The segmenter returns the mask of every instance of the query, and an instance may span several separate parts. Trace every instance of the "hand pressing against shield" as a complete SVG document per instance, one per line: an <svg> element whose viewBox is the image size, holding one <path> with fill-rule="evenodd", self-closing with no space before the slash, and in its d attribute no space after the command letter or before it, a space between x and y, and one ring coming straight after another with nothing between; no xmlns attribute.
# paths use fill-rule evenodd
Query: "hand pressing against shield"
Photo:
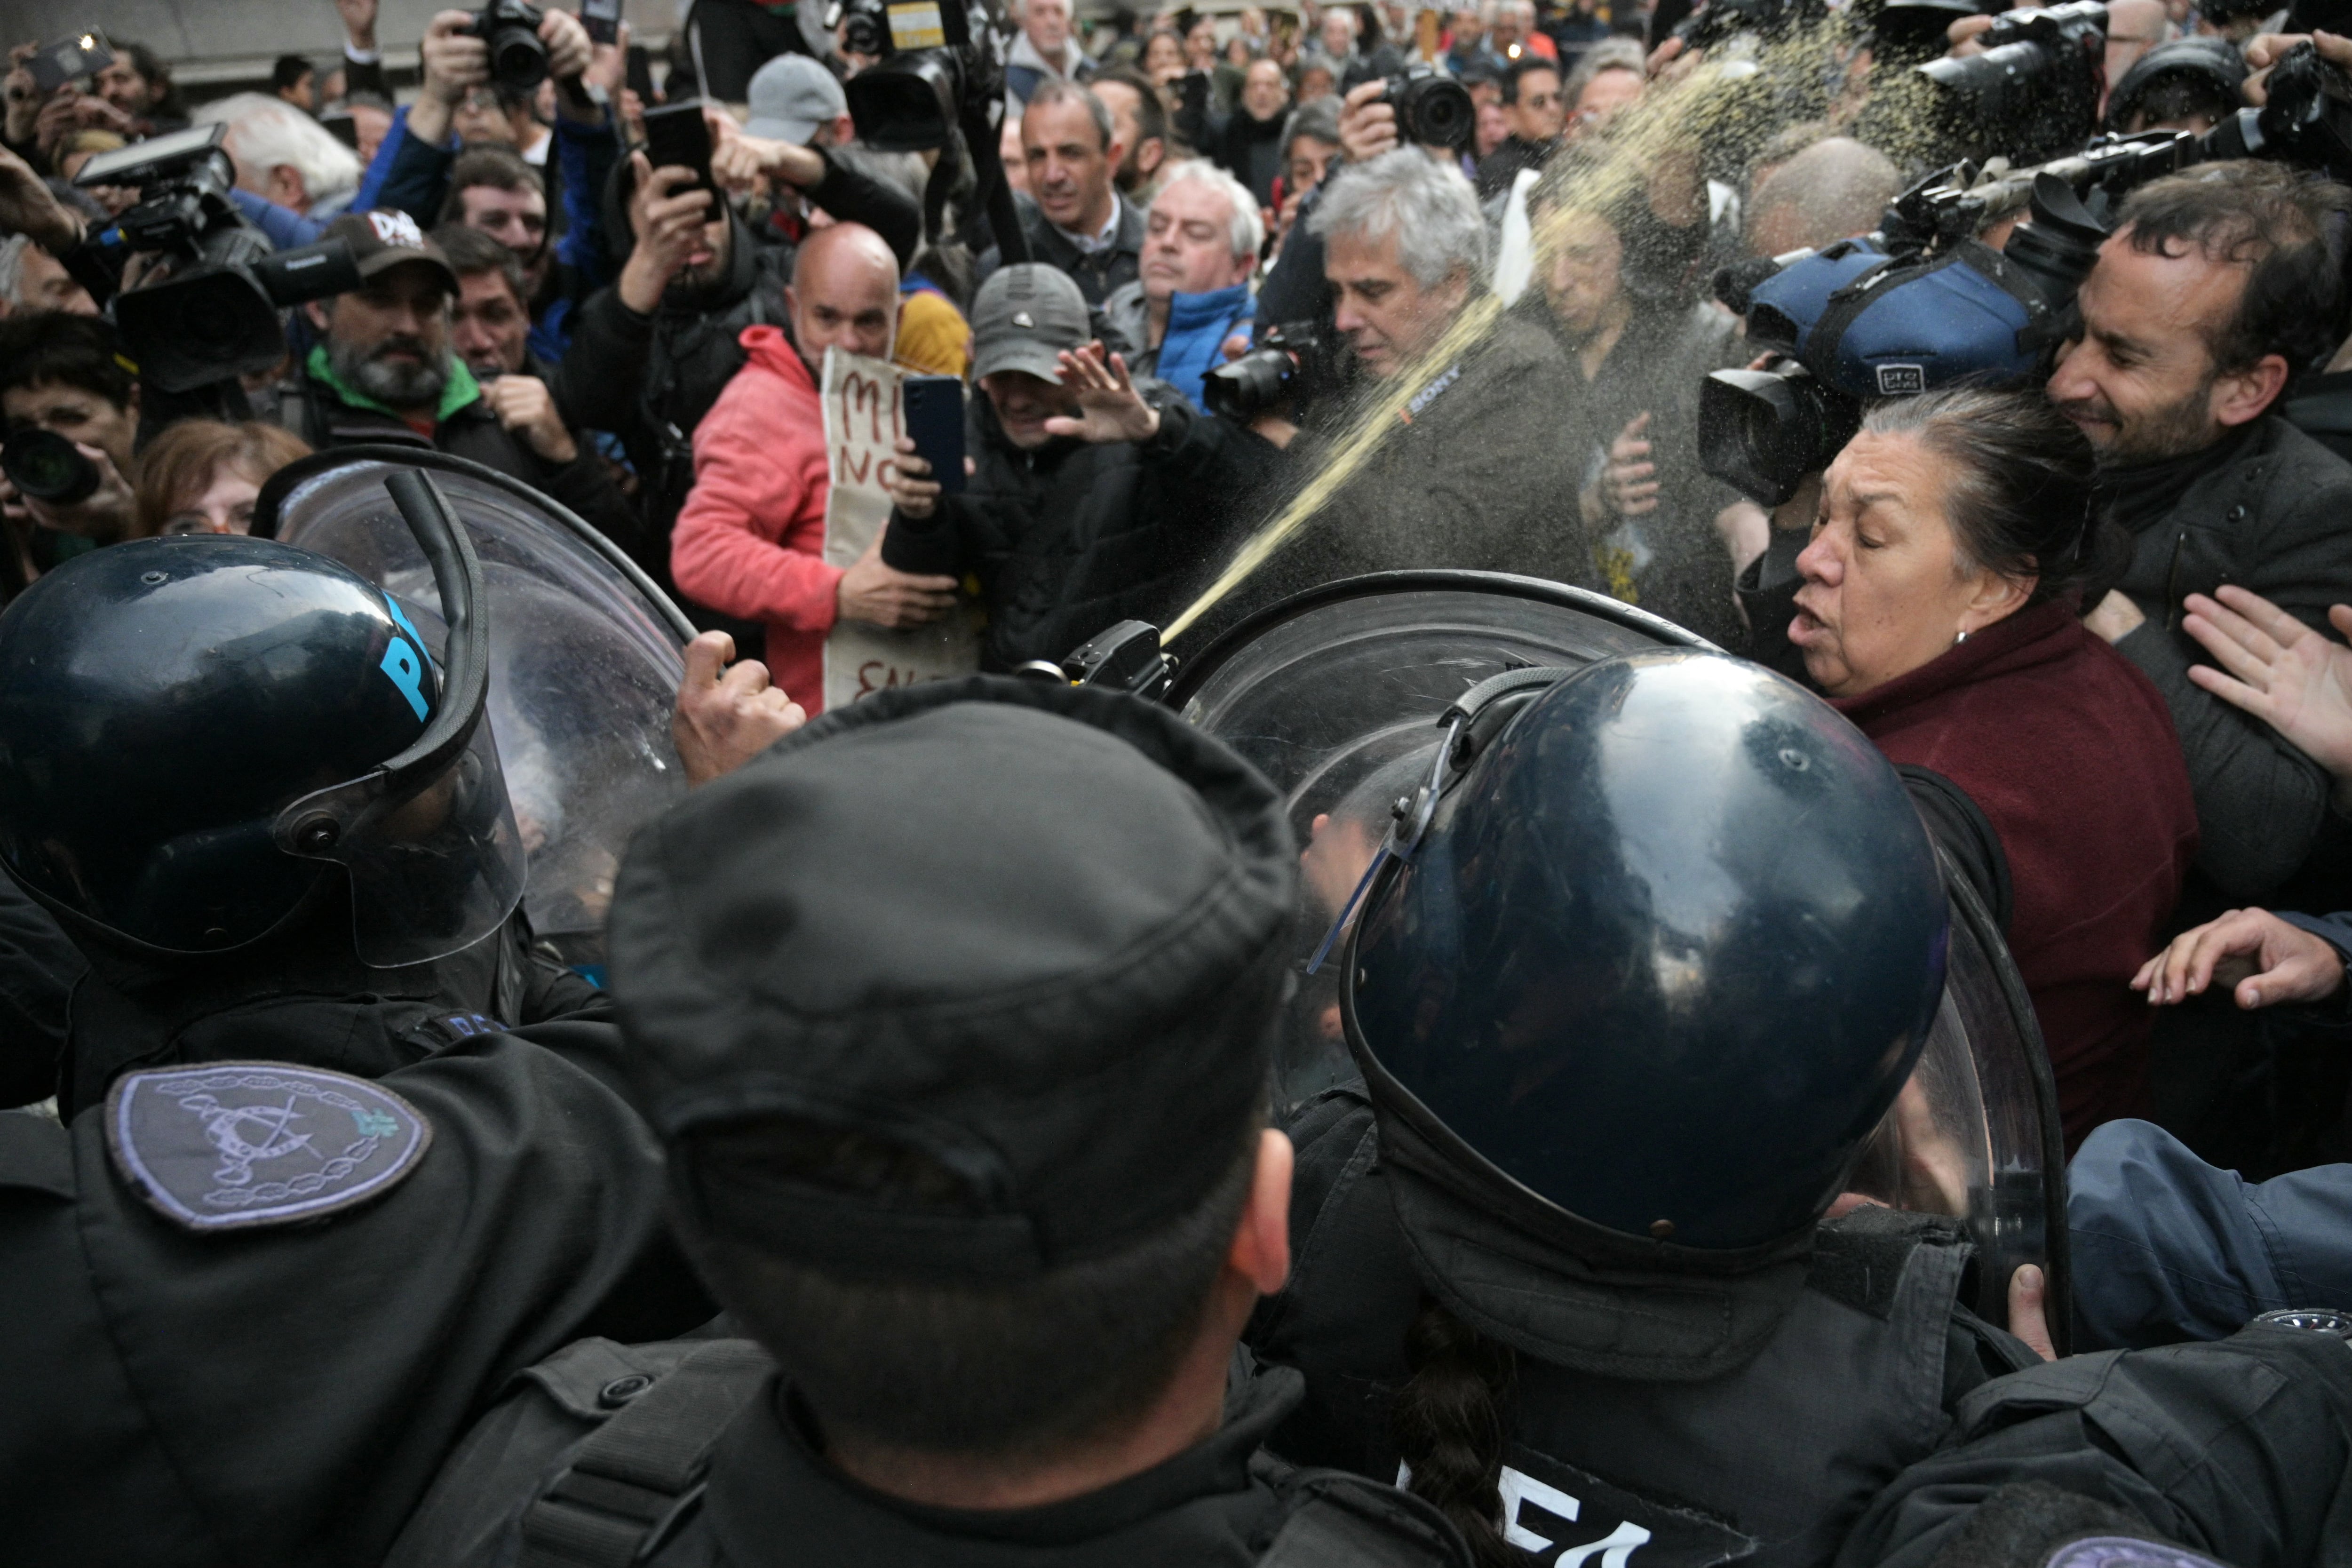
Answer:
<svg viewBox="0 0 2352 1568"><path fill-rule="evenodd" d="M688 787L696 787L735 771L771 744L805 724L805 710L771 682L767 668L756 659L730 663L735 648L731 636L722 631L705 631L694 638L683 651L686 668L671 725L673 740L684 766Z"/></svg>

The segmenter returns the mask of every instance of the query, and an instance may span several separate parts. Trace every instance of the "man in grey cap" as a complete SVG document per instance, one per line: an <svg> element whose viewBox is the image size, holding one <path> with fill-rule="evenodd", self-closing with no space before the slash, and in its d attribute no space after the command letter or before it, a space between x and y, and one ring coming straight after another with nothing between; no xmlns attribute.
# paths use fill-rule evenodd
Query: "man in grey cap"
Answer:
<svg viewBox="0 0 2352 1568"><path fill-rule="evenodd" d="M453 1458L389 1565L517 1562L769 1564L1465 1564L1467 1552L1437 1510L1371 1480L1292 1469L1258 1450L1297 1398L1298 1375L1236 1358L1241 1325L1288 1271L1289 1142L1267 1125L1272 1038L1287 984L1297 858L1279 794L1240 759L1164 709L1098 690L980 677L891 690L820 717L640 833L619 874L611 927L615 985L643 1104L667 1147L677 1226L749 1339L627 1347L586 1341L537 1368Z"/></svg>
<svg viewBox="0 0 2352 1568"><path fill-rule="evenodd" d="M838 79L822 63L805 55L787 54L770 60L752 76L749 87L749 111L743 132L753 137L801 146L845 144L855 135L845 91Z"/></svg>
<svg viewBox="0 0 2352 1568"><path fill-rule="evenodd" d="M1222 558L1234 532L1255 517L1255 499L1281 460L1277 447L1240 426L1200 413L1165 384L1132 377L1122 358L1092 339L1088 310L1076 283L1055 267L1035 261L1003 267L982 285L973 305L974 377L985 395L969 403L966 442L972 471L962 493L945 497L908 439L890 485L895 509L882 559L904 571L977 572L989 606L987 668L1011 669L1035 659L1052 663L1121 618L1165 621L1183 607L1192 589Z"/></svg>

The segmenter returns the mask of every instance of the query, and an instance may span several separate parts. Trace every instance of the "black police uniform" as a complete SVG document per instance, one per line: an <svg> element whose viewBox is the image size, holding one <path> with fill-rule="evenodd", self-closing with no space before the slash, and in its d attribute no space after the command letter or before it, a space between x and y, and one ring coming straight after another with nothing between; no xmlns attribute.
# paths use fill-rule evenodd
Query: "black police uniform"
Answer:
<svg viewBox="0 0 2352 1568"><path fill-rule="evenodd" d="M1995 1377L2033 1363L2032 1351L1967 1308L1975 1249L1957 1225L1872 1206L1819 1227L1801 1291L1750 1359L1703 1380L1672 1380L1677 1357L1658 1354L1655 1377L1596 1375L1523 1352L1517 1359L1505 1501L1516 1527L1567 1549L1618 1539L1628 1525L1648 1534L1640 1563L1688 1566L1737 1557L1758 1567L1828 1563L1854 1518L1906 1467L1936 1452L1960 1399ZM1384 1165L1369 1099L1351 1087L1313 1101L1288 1130L1299 1147L1292 1210L1295 1260L1290 1286L1263 1306L1246 1338L1258 1355L1306 1373L1307 1397L1273 1443L1286 1458L1393 1478L1400 1465L1389 1417L1410 1373L1404 1347L1428 1292L1399 1226L1390 1184L1415 1178ZM1577 1283L1507 1244L1491 1254L1463 1249L1453 1260L1482 1263L1489 1279L1455 1285L1473 1295L1551 1295L1562 1318L1618 1310L1616 1304L1578 1295ZM1573 1511L1548 1502L1513 1474L1579 1500ZM1626 1325L1630 1360L1642 1326Z"/></svg>
<svg viewBox="0 0 2352 1568"><path fill-rule="evenodd" d="M554 1024L522 1037L487 1035L375 1083L274 1064L135 1073L122 1080L134 1114L126 1125L101 1105L62 1125L30 1111L0 1111L0 1558L31 1565L140 1563L141 1568L373 1568L467 1425L511 1375L583 1331L640 1336L680 1331L709 1312L662 1225L662 1155L640 1121L603 1078L615 1075L616 1033L607 1025ZM367 1157L339 1176L314 1152L349 1160L358 1119L401 1143L414 1120L430 1131L406 1166ZM326 1173L310 1189L279 1195L278 1213L238 1226L206 1226L205 1204ZM246 1181L221 1176L240 1159Z"/></svg>
<svg viewBox="0 0 2352 1568"><path fill-rule="evenodd" d="M1285 1458L1389 1478L1435 1457L1412 1351L1465 1331L1493 1352L1478 1360L1501 1426L1497 1529L1544 1562L1596 1568L1824 1565L1873 1495L1941 1441L1961 1394L2034 1357L1973 1312L1975 1242L1959 1219L1868 1207L1822 1224L1900 1093L1920 1098L1953 936L1943 875L1900 776L1851 726L1790 682L1715 653L1660 649L1565 669L1508 671L1463 693L1425 744L1424 787L1402 802L1339 963L1341 1025L1363 1080L1310 1101L1297 1119L1291 1284L1260 1309L1246 1339L1261 1358L1302 1370L1308 1395L1273 1445Z"/></svg>
<svg viewBox="0 0 2352 1568"><path fill-rule="evenodd" d="M2343 1563L2352 1545L2352 1314L2291 1310L2266 1313L2226 1341L2072 1356L1995 1381L1962 1400L1949 1445L1886 1487L1850 1534L1837 1558L1838 1568L2036 1568L2057 1556L2055 1543L2087 1534L2176 1542L2240 1568L2280 1568ZM2159 1553L2112 1552L2111 1564L2167 1563Z"/></svg>
<svg viewBox="0 0 2352 1568"><path fill-rule="evenodd" d="M982 677L890 691L824 715L640 832L622 865L609 923L614 987L643 1106L673 1149L672 1183L682 1233L738 1256L840 1280L999 1302L1007 1289L1059 1312L1054 1273L1124 1257L1196 1215L1254 1146L1284 994L1298 858L1274 789L1230 752L1163 709L1105 691ZM1462 1540L1437 1510L1365 1477L1298 1471L1257 1455L1301 1392L1296 1372L1230 1370L1222 1427L1159 1465L1067 1501L1027 1510L964 1511L916 1505L854 1481L826 1460L817 1416L921 1447L937 1426L890 1427L894 1406L968 1377L999 1414L959 1420L1010 1421L991 1378L1061 1390L1072 1348L1034 1326L982 1368L922 1336L871 1351L894 1363L887 1386L794 1342L780 1300L730 1299L767 1341L573 1346L542 1365L467 1440L390 1561L400 1568L508 1564L1467 1564ZM847 1142L860 1165L921 1157L951 1201L779 1160L772 1175L714 1160L699 1134L726 1132L745 1149L779 1117ZM759 1269L722 1270L756 1291ZM1138 1313L1190 1304L1139 1299Z"/></svg>
<svg viewBox="0 0 2352 1568"><path fill-rule="evenodd" d="M794 1568L810 1563L971 1564L1052 1563L1057 1568L1120 1568L1132 1563L1272 1564L1276 1568L1425 1568L1465 1562L1459 1538L1434 1510L1411 1496L1339 1471L1299 1469L1264 1452L1261 1446L1302 1396L1297 1372L1236 1363L1223 1426L1213 1436L1145 1472L1076 1500L1029 1509L980 1512L919 1506L869 1489L829 1463L812 1415L753 1342L720 1339L627 1347L599 1340L578 1342L533 1370L460 1447L383 1568L485 1568L494 1564L646 1563L656 1568ZM511 1512L512 1499L537 1497L527 1512Z"/></svg>

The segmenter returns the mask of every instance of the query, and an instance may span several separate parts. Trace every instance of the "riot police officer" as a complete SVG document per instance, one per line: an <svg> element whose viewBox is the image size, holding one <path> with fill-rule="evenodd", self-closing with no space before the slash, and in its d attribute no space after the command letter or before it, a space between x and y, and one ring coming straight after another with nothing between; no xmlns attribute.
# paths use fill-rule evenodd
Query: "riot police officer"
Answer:
<svg viewBox="0 0 2352 1568"><path fill-rule="evenodd" d="M1463 694L1423 755L1428 784L1405 800L1350 930L1339 976L1341 1024L1362 1079L1311 1101L1298 1118L1297 1268L1247 1336L1259 1356L1302 1370L1308 1397L1274 1446L1287 1458L1410 1478L1494 1563L1534 1549L1564 1562L1753 1563L1759 1568L1825 1563L1872 1494L1936 1446L1961 1394L2038 1358L1971 1310L1975 1246L1955 1220L1840 1201L1882 1122L1930 1121L1913 1072L1938 1015L1951 931L1939 864L1900 778L1860 734L1790 682L1711 652L1658 649L1565 669L1509 671ZM1943 1155L1930 1134L1900 1157L1931 1184Z"/></svg>
<svg viewBox="0 0 2352 1568"><path fill-rule="evenodd" d="M525 856L484 711L488 681L478 593L448 609L446 668L402 603L336 562L264 539L163 540L96 552L28 590L0 628L0 862L16 888L44 907L89 965L72 990L68 1034L56 1063L12 1061L13 1103L57 1093L68 1119L102 1099L111 1079L131 1067L237 1058L303 1062L373 1078L485 1028L583 1015L602 1005L592 985L532 951L529 926L517 917ZM467 574L450 562L446 582L463 595ZM16 966L55 956L27 946Z"/></svg>
<svg viewBox="0 0 2352 1568"><path fill-rule="evenodd" d="M516 1036L482 1023L427 1053L397 1032L394 1009L331 988L415 982L406 1003L447 1005L434 969L506 923L520 884L520 853L481 709L488 678L478 562L436 491L413 473L404 502L440 581L446 644L436 660L409 610L337 563L266 540L173 538L110 546L47 575L0 619L0 862L72 933L106 983L77 991L68 1119L0 1110L0 1509L12 1561L200 1568L284 1563L373 1568L468 1420L510 1375L581 1332L682 1332L712 1310L663 1224L660 1151L620 1093L617 1030L580 1013Z"/></svg>
<svg viewBox="0 0 2352 1568"><path fill-rule="evenodd" d="M488 1563L969 1564L1465 1564L1465 1547L1437 1510L1372 1479L1277 1465L1257 1449L1300 1397L1296 1372L1252 1373L1234 1342L1254 1301L1286 1270L1290 1143L1265 1124L1273 1023L1286 998L1297 855L1275 791L1223 747L1161 709L1113 694L986 677L890 690L822 716L638 834L622 867L610 928L614 985L643 1102L669 1146L679 1225L731 1315L753 1338L634 1347L583 1342L544 1364L467 1440L388 1562L399 1568Z"/></svg>

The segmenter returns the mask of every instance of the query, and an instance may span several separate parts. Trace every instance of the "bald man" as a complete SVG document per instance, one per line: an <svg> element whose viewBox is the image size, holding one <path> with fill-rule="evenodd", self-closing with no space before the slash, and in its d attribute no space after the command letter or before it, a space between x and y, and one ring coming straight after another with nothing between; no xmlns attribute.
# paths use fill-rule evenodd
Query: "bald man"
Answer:
<svg viewBox="0 0 2352 1568"><path fill-rule="evenodd" d="M955 578L903 574L881 563L877 546L845 570L822 559L830 478L819 390L826 349L887 360L896 329L899 276L894 254L877 234L861 225L839 224L815 230L798 250L786 297L791 330L754 325L741 334L748 359L694 433L695 481L672 537L672 578L688 599L724 614L767 624L766 658L774 682L814 715L822 705L823 646L836 620L853 620L898 630L944 616L952 602Z"/></svg>
<svg viewBox="0 0 2352 1568"><path fill-rule="evenodd" d="M1750 256L1771 257L1798 249L1815 248L1875 229L1886 206L1902 189L1902 174L1891 159L1857 141L1832 136L1814 143L1779 166L1757 186L1748 203L1746 245Z"/></svg>

